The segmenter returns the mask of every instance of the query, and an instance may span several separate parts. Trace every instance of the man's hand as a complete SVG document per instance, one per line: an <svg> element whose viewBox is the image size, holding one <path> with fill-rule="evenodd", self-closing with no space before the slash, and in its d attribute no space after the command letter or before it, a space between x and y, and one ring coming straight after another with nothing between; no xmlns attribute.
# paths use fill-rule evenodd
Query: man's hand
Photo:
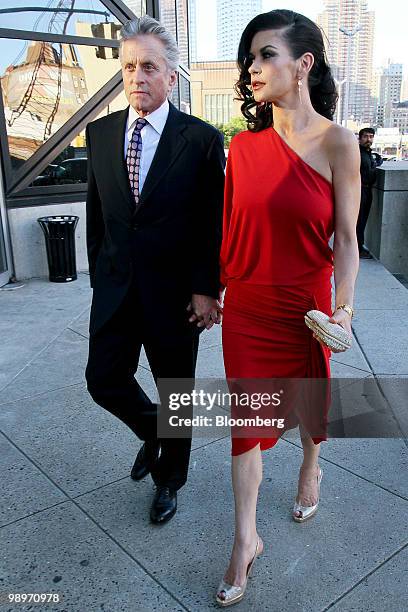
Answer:
<svg viewBox="0 0 408 612"><path fill-rule="evenodd" d="M191 301L186 309L192 313L189 319L189 322L197 321L197 327L204 327L204 325L208 331L215 323L218 324L221 322L222 314L222 308L220 303L216 299L209 296L197 294L193 294Z"/></svg>

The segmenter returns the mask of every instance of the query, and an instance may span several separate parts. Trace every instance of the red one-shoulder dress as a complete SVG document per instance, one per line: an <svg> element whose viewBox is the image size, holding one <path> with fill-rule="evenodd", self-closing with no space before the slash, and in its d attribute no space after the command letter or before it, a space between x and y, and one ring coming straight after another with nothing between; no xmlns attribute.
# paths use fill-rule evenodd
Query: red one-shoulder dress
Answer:
<svg viewBox="0 0 408 612"><path fill-rule="evenodd" d="M317 309L331 315L331 280L333 269L333 252L328 244L334 228L334 200L332 184L291 149L272 127L256 133L245 131L234 137L229 151L226 174L223 238L221 250L222 283L226 288L222 331L224 362L227 380L280 379L330 379L330 351L320 344L305 325L304 316L309 309ZM283 402L275 411L275 416L284 418L284 428L271 430L271 437L258 436L256 429L244 429L245 433L232 437L232 456L244 453L259 443L262 450L272 447L283 432L303 423L316 443L326 439L325 429L329 402L319 403L303 414L292 402Z"/></svg>

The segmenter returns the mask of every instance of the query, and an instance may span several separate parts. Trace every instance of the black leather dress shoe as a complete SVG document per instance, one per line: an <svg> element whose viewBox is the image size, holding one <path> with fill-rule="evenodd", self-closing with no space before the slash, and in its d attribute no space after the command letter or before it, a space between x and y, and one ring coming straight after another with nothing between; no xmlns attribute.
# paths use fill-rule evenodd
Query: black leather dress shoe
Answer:
<svg viewBox="0 0 408 612"><path fill-rule="evenodd" d="M359 252L359 257L362 259L372 259L372 257L369 251L363 247Z"/></svg>
<svg viewBox="0 0 408 612"><path fill-rule="evenodd" d="M158 524L163 524L171 519L177 511L177 492L166 486L158 486L151 506L150 517L152 522Z"/></svg>
<svg viewBox="0 0 408 612"><path fill-rule="evenodd" d="M145 442L139 451L131 471L131 478L135 480L141 480L150 472L157 461L159 456L160 447L159 442L156 441L152 442Z"/></svg>

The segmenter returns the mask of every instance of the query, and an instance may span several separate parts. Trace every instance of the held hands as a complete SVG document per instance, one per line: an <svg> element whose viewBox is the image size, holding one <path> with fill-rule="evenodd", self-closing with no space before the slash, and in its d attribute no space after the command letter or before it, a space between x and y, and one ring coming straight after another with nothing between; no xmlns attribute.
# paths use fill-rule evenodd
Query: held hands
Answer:
<svg viewBox="0 0 408 612"><path fill-rule="evenodd" d="M334 312L332 317L327 321L331 323L338 324L344 328L351 336L352 333L351 324L351 320L350 316L344 309L339 309ZM313 337L325 347L327 348L327 346L317 335L313 333ZM331 352L336 353L340 353L345 351L347 349L336 349L330 348Z"/></svg>
<svg viewBox="0 0 408 612"><path fill-rule="evenodd" d="M205 326L208 331L215 324L221 323L222 315L222 308L219 301L212 297L193 293L191 301L187 307L187 311L192 312L188 322L193 322L197 321L197 327L203 327Z"/></svg>

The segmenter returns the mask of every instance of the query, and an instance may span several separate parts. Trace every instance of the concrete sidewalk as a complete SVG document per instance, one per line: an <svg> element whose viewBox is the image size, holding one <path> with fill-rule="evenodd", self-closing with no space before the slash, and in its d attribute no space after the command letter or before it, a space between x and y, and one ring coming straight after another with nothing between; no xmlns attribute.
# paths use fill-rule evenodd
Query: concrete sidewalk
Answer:
<svg viewBox="0 0 408 612"><path fill-rule="evenodd" d="M76 282L61 285L34 279L18 290L0 290L0 467L2 472L0 519L0 601L5 602L6 593L60 593L63 602L56 604L0 604L0 610L21 610L133 612L172 610L200 611L217 609L213 595L225 570L233 537L233 500L230 482L230 439L195 439L188 484L179 492L179 510L170 523L160 528L150 525L148 514L153 490L150 476L137 484L128 477L139 443L123 424L93 403L84 386L90 295L88 275L80 274ZM334 439L322 445L321 464L325 472L318 516L302 526L292 522L290 514L296 492L301 453L299 439L289 436L264 455L264 476L259 503L259 531L265 542L265 554L259 559L240 610L322 612L327 609L360 612L400 611L406 609L408 597L408 452L407 439ZM374 260L362 260L356 295L355 340L352 350L332 358L332 374L340 378L408 377L408 290ZM220 327L202 334L197 377L223 377ZM388 397L395 419L405 431L407 402L398 389ZM156 392L145 356L138 370L138 378L153 399Z"/></svg>

